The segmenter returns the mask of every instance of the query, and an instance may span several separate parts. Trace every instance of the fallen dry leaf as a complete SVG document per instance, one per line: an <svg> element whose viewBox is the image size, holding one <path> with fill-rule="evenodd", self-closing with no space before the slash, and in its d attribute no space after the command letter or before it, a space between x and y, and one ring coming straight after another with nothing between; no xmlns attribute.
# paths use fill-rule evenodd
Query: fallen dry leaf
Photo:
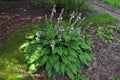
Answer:
<svg viewBox="0 0 120 80"><path fill-rule="evenodd" d="M39 23L42 18L41 16L37 16L39 17L35 17L32 21L34 23Z"/></svg>

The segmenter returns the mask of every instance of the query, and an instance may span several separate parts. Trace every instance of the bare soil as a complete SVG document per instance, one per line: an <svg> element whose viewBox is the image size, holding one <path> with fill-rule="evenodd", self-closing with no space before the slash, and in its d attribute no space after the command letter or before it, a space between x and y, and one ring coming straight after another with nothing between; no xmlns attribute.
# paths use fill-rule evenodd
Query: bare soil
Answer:
<svg viewBox="0 0 120 80"><path fill-rule="evenodd" d="M120 8L114 7L114 6L103 3L101 0L86 0L87 3L91 3L89 4L97 10L97 13L106 13L104 12L108 13L113 16L119 19L120 21Z"/></svg>
<svg viewBox="0 0 120 80"><path fill-rule="evenodd" d="M94 34L93 33L94 48L93 52L96 57L96 59L92 64L92 69L91 67L87 69L89 70L85 70L85 73L89 76L90 80L116 80L116 78L120 78L120 42L116 39L120 39L120 33L116 33L114 34L115 40L114 39L113 43L109 44L102 43L100 39ZM120 9L104 3L99 0L85 0L89 3L93 3L90 5L92 6L96 9L96 13L102 13L106 12L115 17L119 19L120 20ZM117 26L120 26L120 21L117 23L113 25ZM106 27L105 25L104 27Z"/></svg>
<svg viewBox="0 0 120 80"><path fill-rule="evenodd" d="M6 1L2 0L4 1L0 1L0 46L2 46L7 40L10 35L17 29L24 27L25 25L32 24L36 24L42 22L44 22L44 18L43 18L46 13L45 11L44 11L40 8L31 6L31 2L30 4L29 0L17 1ZM47 15L49 13L48 11Z"/></svg>

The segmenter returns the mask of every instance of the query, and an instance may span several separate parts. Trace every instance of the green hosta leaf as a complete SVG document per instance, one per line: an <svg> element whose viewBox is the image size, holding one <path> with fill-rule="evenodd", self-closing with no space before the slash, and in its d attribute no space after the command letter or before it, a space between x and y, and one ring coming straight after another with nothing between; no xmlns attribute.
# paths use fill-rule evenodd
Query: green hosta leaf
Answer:
<svg viewBox="0 0 120 80"><path fill-rule="evenodd" d="M44 56L43 57L41 60L42 65L44 65L48 59L48 56L46 55Z"/></svg>
<svg viewBox="0 0 120 80"><path fill-rule="evenodd" d="M72 53L74 54L69 54L69 55L74 57L77 58L78 54L77 56L77 52L76 54Z"/></svg>
<svg viewBox="0 0 120 80"><path fill-rule="evenodd" d="M85 53L81 50L83 49L79 49L77 52L80 54Z"/></svg>
<svg viewBox="0 0 120 80"><path fill-rule="evenodd" d="M81 74L79 74L81 75L77 77L76 80L89 80L87 77Z"/></svg>
<svg viewBox="0 0 120 80"><path fill-rule="evenodd" d="M49 61L47 61L45 67L47 72L49 69L51 69L52 66Z"/></svg>
<svg viewBox="0 0 120 80"><path fill-rule="evenodd" d="M63 49L63 56L67 56L69 54L67 50L68 49Z"/></svg>
<svg viewBox="0 0 120 80"><path fill-rule="evenodd" d="M29 53L29 54L33 52L34 50L33 46L30 44L24 48L24 53L27 53L25 54Z"/></svg>
<svg viewBox="0 0 120 80"><path fill-rule="evenodd" d="M38 41L34 40L29 43L33 44L38 44Z"/></svg>
<svg viewBox="0 0 120 80"><path fill-rule="evenodd" d="M33 73L37 71L37 69L35 65L36 64L31 64L29 68L29 72L27 73Z"/></svg>
<svg viewBox="0 0 120 80"><path fill-rule="evenodd" d="M70 40L70 36L68 36L66 32L63 32L63 37L65 40L66 41Z"/></svg>
<svg viewBox="0 0 120 80"><path fill-rule="evenodd" d="M50 40L43 40L42 43L44 46L49 45L51 44Z"/></svg>
<svg viewBox="0 0 120 80"><path fill-rule="evenodd" d="M29 56L27 52L24 56L25 58L25 62L26 60L28 64L29 62L29 60L31 56L30 54Z"/></svg>
<svg viewBox="0 0 120 80"><path fill-rule="evenodd" d="M85 41L83 37L82 36L78 36L79 41L83 41L81 42Z"/></svg>
<svg viewBox="0 0 120 80"><path fill-rule="evenodd" d="M93 61L95 59L94 55L92 53L90 54L89 55Z"/></svg>
<svg viewBox="0 0 120 80"><path fill-rule="evenodd" d="M56 46L53 50L52 48L52 54L55 54L57 51Z"/></svg>
<svg viewBox="0 0 120 80"><path fill-rule="evenodd" d="M57 47L59 48L56 48L58 54L61 56L63 55L63 53L62 49L63 51L62 47Z"/></svg>
<svg viewBox="0 0 120 80"><path fill-rule="evenodd" d="M78 74L77 73L79 69L77 69L77 65L74 64L74 63L70 63L72 64L69 64L69 68L71 69L74 74Z"/></svg>
<svg viewBox="0 0 120 80"><path fill-rule="evenodd" d="M67 66L69 62L69 61L67 57L68 56L64 56L63 55L62 60Z"/></svg>
<svg viewBox="0 0 120 80"><path fill-rule="evenodd" d="M74 51L76 50L70 49L67 50L69 54L70 55L76 58L77 58L78 53L76 52Z"/></svg>
<svg viewBox="0 0 120 80"><path fill-rule="evenodd" d="M85 53L84 54L84 55L88 61L92 61L94 59L89 55L91 54Z"/></svg>
<svg viewBox="0 0 120 80"><path fill-rule="evenodd" d="M63 45L69 47L71 45L68 43L63 43Z"/></svg>
<svg viewBox="0 0 120 80"><path fill-rule="evenodd" d="M51 27L49 26L52 25L52 21L51 20L47 20L46 23L47 28Z"/></svg>
<svg viewBox="0 0 120 80"><path fill-rule="evenodd" d="M56 72L59 72L59 68L60 64L61 63L57 62L54 64L54 68Z"/></svg>
<svg viewBox="0 0 120 80"><path fill-rule="evenodd" d="M56 63L55 56L49 56L49 60L52 65L54 65L55 61Z"/></svg>
<svg viewBox="0 0 120 80"><path fill-rule="evenodd" d="M71 80L74 80L74 76L70 68L67 67L66 69L66 73Z"/></svg>
<svg viewBox="0 0 120 80"><path fill-rule="evenodd" d="M70 44L72 49L77 50L79 50L80 49L79 44L75 42L71 42Z"/></svg>
<svg viewBox="0 0 120 80"><path fill-rule="evenodd" d="M52 77L52 70L50 68L48 71L47 69L48 76L49 78Z"/></svg>
<svg viewBox="0 0 120 80"><path fill-rule="evenodd" d="M52 59L57 62L58 60L59 62L59 55L52 55Z"/></svg>
<svg viewBox="0 0 120 80"><path fill-rule="evenodd" d="M68 56L68 60L74 62L76 62L76 58L72 56Z"/></svg>
<svg viewBox="0 0 120 80"><path fill-rule="evenodd" d="M77 71L78 73L82 73L82 67L81 69L82 65L81 62L77 61L79 62L75 63L76 67L77 67Z"/></svg>
<svg viewBox="0 0 120 80"><path fill-rule="evenodd" d="M79 56L82 63L88 66L88 62L86 58L82 53L80 56Z"/></svg>
<svg viewBox="0 0 120 80"><path fill-rule="evenodd" d="M48 52L50 52L48 48L46 47L47 48L42 48L41 55L42 56L48 54L50 53Z"/></svg>
<svg viewBox="0 0 120 80"><path fill-rule="evenodd" d="M80 43L82 48L85 49L91 50L91 47L86 44L85 42L82 42Z"/></svg>
<svg viewBox="0 0 120 80"><path fill-rule="evenodd" d="M55 33L54 26L53 28L51 23L48 28L48 38L50 39L54 39L55 35Z"/></svg>
<svg viewBox="0 0 120 80"><path fill-rule="evenodd" d="M72 38L72 40L76 41L80 40L76 37L78 36L71 36Z"/></svg>
<svg viewBox="0 0 120 80"><path fill-rule="evenodd" d="M28 39L34 39L35 35L31 35L29 36L25 37Z"/></svg>
<svg viewBox="0 0 120 80"><path fill-rule="evenodd" d="M34 33L35 36L38 36L39 35L39 31L37 29Z"/></svg>
<svg viewBox="0 0 120 80"><path fill-rule="evenodd" d="M22 49L29 45L28 41L27 43L22 44L19 49Z"/></svg>
<svg viewBox="0 0 120 80"><path fill-rule="evenodd" d="M63 76L64 75L66 66L64 63L61 63L60 65L60 69Z"/></svg>
<svg viewBox="0 0 120 80"><path fill-rule="evenodd" d="M40 50L35 50L34 54L33 52L32 54L28 62L28 63L32 63L39 58L40 54Z"/></svg>

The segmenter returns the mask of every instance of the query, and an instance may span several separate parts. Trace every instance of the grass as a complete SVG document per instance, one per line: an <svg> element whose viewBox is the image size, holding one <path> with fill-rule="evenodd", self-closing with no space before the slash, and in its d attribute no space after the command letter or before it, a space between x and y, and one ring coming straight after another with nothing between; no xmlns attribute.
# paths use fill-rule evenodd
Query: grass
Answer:
<svg viewBox="0 0 120 80"><path fill-rule="evenodd" d="M115 79L118 80L120 80L120 78Z"/></svg>
<svg viewBox="0 0 120 80"><path fill-rule="evenodd" d="M32 80L32 79L29 74L27 74L23 75L24 72L22 71L25 71L26 67L25 63L24 65L23 53L19 53L21 52L18 50L20 45L24 42L25 42L25 36L33 32L34 30L39 28L39 26L37 26L31 25L33 26L26 27L22 29L18 30L12 35L4 46L0 47L0 80Z"/></svg>
<svg viewBox="0 0 120 80"><path fill-rule="evenodd" d="M119 21L118 19L112 16L107 13L103 13L96 15L92 15L91 17L91 15L86 17L85 22L84 20L83 25L85 25L91 22L93 22L93 25L97 26L100 25L104 25L116 23Z"/></svg>
<svg viewBox="0 0 120 80"><path fill-rule="evenodd" d="M120 0L100 0L106 3L120 8Z"/></svg>

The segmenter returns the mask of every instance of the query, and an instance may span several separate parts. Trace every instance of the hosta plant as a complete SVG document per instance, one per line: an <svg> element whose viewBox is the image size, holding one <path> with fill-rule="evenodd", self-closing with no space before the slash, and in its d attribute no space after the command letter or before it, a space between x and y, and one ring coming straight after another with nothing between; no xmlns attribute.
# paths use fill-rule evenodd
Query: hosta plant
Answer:
<svg viewBox="0 0 120 80"><path fill-rule="evenodd" d="M92 45L90 40L88 41L87 42L87 38L82 34L80 24L84 19L81 18L81 14L78 14L75 19L74 12L72 14L68 24L62 23L62 16L64 9L61 12L57 20L58 20L56 23L51 20L54 13L54 8L53 11L51 15L51 19L47 20L44 28L40 28L42 29L36 31L33 35L28 36L27 38L29 41L21 46L20 49L24 49L23 50L25 54L25 58L29 67L29 72L32 73L36 72L40 67L45 67L47 74L48 72L48 77L54 77L58 75L67 75L70 79L74 80L78 76L76 75L81 74L83 65L89 66L90 62L94 59L94 57L92 53ZM75 20L72 19L74 18Z"/></svg>

